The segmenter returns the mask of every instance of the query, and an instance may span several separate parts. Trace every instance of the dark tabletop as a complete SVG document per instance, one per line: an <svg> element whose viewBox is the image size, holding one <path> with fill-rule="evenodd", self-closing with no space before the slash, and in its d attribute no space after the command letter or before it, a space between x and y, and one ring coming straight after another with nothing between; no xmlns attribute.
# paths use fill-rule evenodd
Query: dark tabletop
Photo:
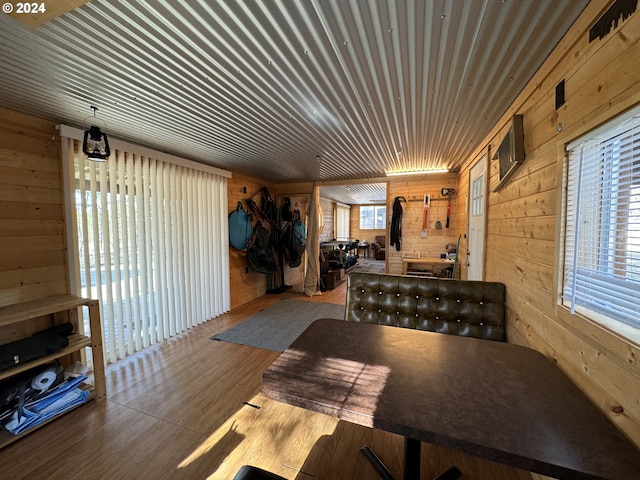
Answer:
<svg viewBox="0 0 640 480"><path fill-rule="evenodd" d="M557 478L576 479L640 479L640 452L574 384L549 359L529 348L505 343L392 327L323 318L314 322L265 372L262 379L264 392L269 398L359 424L392 432Z"/></svg>

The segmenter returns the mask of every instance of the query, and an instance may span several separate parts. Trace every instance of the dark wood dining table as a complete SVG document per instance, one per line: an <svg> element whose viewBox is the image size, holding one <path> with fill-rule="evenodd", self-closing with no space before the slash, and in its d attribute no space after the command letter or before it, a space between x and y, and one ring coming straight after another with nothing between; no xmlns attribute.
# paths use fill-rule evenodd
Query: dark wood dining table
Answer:
<svg viewBox="0 0 640 480"><path fill-rule="evenodd" d="M640 479L640 452L553 362L535 350L518 345L393 327L331 319L314 321L265 371L262 378L262 392L269 398L358 424L399 434L414 442L427 442L558 479ZM419 463L419 447L405 457L405 465ZM420 478L413 466L410 473L405 471L405 478Z"/></svg>

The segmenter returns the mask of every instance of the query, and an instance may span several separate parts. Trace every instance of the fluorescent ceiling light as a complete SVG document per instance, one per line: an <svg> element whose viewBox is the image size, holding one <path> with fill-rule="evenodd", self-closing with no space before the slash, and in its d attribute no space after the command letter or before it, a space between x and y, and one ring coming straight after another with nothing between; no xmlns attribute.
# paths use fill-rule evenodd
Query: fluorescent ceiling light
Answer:
<svg viewBox="0 0 640 480"><path fill-rule="evenodd" d="M410 171L387 172L386 171L386 176L393 176L414 175L430 174L441 173L449 173L449 169L428 169L430 170Z"/></svg>

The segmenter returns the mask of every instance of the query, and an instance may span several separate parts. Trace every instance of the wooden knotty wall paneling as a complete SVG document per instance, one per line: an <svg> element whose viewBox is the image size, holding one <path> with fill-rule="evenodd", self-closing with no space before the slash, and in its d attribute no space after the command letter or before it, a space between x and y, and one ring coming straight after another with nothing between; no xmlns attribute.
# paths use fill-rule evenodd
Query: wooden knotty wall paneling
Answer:
<svg viewBox="0 0 640 480"><path fill-rule="evenodd" d="M525 161L506 186L496 193L491 192L498 181L497 161L490 160L486 265L486 280L504 282L507 287L509 341L530 346L543 353L559 365L588 396L640 447L640 347L640 334L633 332L631 341L607 328L568 313L558 304L562 270L560 259L562 243L562 189L563 145L640 102L640 71L637 60L640 56L640 11L623 21L602 40L588 41L589 28L609 6L608 0L593 0L490 134L467 161L459 176L458 191L465 197L468 193L468 171L480 154L489 148L490 158L506 132L511 114L524 113ZM555 111L555 85L565 79L566 103ZM462 205L457 204L458 218L467 220Z"/></svg>
<svg viewBox="0 0 640 480"><path fill-rule="evenodd" d="M0 107L0 306L36 299L48 295L67 293L67 273L61 169L59 154L60 142L54 123Z"/></svg>
<svg viewBox="0 0 640 480"><path fill-rule="evenodd" d="M65 230L59 137L54 123L6 109L0 109L0 227L0 306L61 293L67 293L67 276ZM247 261L245 255L230 247L231 308L253 300L266 292L266 276L250 270L246 272ZM229 212L236 207L237 201L257 191L264 185L273 190L273 186L258 180L235 175L228 182ZM246 187L246 194L241 190Z"/></svg>
<svg viewBox="0 0 640 480"><path fill-rule="evenodd" d="M463 201L457 192L451 199L451 207L450 228L446 229L447 198L441 195L442 188L456 188L457 182L457 174L433 174L419 176L393 177L389 182L387 208L387 244L389 244L389 229L392 219L392 208L395 197L402 196L408 200L402 219L402 227L401 250L397 251L395 246L387 245L386 253L388 274L402 274L402 253L407 252L419 253L421 257L438 257L445 252L447 244L457 244L458 235L464 234L465 230L461 229L458 217L459 206ZM423 208L423 201L425 193L431 196L431 204L429 212L427 234L426 238L422 238ZM442 229L435 229L438 219L442 225Z"/></svg>
<svg viewBox="0 0 640 480"><path fill-rule="evenodd" d="M324 228L320 235L320 241L322 242L331 240L335 238L334 227L334 211L335 202L326 198L320 197L320 205L324 219ZM309 197L313 190L313 182L303 182L301 183L280 184L275 186L275 192L278 197L291 196L304 196Z"/></svg>
<svg viewBox="0 0 640 480"><path fill-rule="evenodd" d="M255 271L249 264L245 251L239 251L230 246L229 251L231 295L231 309L252 301L266 293L267 289L267 275ZM281 207L284 197L291 197L292 207L297 207L300 211L303 223L305 221L309 191L304 193L299 189L293 189L291 193L284 189L257 179L237 174L233 174L232 178L228 179L228 193L229 213L237 208L237 203L259 191L262 187L266 187L279 208ZM284 270L285 278L285 284L292 286L292 291L302 291L304 280L304 264L305 260L303 255L301 266L290 269L285 260ZM254 199L260 206L260 195L255 195ZM242 205L246 209L246 202Z"/></svg>
<svg viewBox="0 0 640 480"><path fill-rule="evenodd" d="M265 294L267 289L267 275L257 272L250 267L245 251L240 251L229 245L229 262L231 293L230 304L232 309L257 298ZM228 180L228 208L230 213L237 208L237 203L259 191L263 187L267 187L272 197L276 198L273 185L267 184L263 181L240 175L234 174ZM254 196L254 201L260 205L260 194ZM245 209L247 209L246 203L242 202Z"/></svg>

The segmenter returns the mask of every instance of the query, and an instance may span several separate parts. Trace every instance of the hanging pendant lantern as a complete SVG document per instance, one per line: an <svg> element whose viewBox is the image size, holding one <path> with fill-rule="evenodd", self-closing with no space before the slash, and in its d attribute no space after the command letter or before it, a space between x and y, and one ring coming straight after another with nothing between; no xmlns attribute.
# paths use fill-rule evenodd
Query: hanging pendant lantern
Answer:
<svg viewBox="0 0 640 480"><path fill-rule="evenodd" d="M99 127L92 124L89 129L85 130L83 141L82 150L87 156L88 160L103 162L110 156L110 149L107 136ZM94 113L94 120L97 107L92 106Z"/></svg>

